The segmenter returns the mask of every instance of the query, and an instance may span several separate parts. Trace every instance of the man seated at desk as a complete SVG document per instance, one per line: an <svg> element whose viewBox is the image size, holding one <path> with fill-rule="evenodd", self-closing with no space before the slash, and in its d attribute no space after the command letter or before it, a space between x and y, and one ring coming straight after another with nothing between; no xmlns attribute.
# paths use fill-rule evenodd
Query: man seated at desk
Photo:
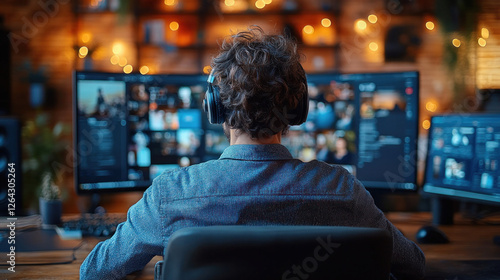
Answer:
<svg viewBox="0 0 500 280"><path fill-rule="evenodd" d="M385 217L375 205L372 198L358 180L341 167L329 165L320 161L303 162L293 158L287 149L281 145L281 135L287 131L289 126L303 123L307 115L308 98L306 75L301 65L296 43L282 35L266 35L259 27L252 27L247 31L240 32L223 41L220 54L213 60L207 95L215 98L206 98L211 122L222 123L230 143L219 159L179 169L167 171L160 175L145 192L143 198L129 209L127 221L121 224L112 238L98 244L88 256L82 265L80 271L81 279L119 279L130 273L141 269L156 255L161 255L171 235L180 228L216 225L247 224L304 224L365 227L375 227L387 229L393 237L392 273L398 279L422 279L424 271L424 255L417 245L403 236ZM308 209L306 205L315 205L313 214L295 209Z"/></svg>

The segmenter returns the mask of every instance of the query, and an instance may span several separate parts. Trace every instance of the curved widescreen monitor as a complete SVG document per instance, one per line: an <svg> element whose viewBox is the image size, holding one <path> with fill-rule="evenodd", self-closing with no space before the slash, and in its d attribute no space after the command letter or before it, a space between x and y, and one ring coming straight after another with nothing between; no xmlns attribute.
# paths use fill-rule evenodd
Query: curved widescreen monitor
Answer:
<svg viewBox="0 0 500 280"><path fill-rule="evenodd" d="M500 204L500 173L499 169L500 151L500 114L476 114L465 113L434 116L431 120L431 126L429 130L428 151L426 162L425 183L423 188L424 192L448 197L468 200L485 203Z"/></svg>
<svg viewBox="0 0 500 280"><path fill-rule="evenodd" d="M78 193L142 190L150 186L154 178L165 171L218 158L228 143L221 126L209 124L201 106L206 89L206 75L151 75L91 72L74 72L74 135L76 151L75 184ZM307 120L303 125L291 128L281 141L295 157L306 161L317 159L330 164L340 164L354 174L367 188L389 190L416 190L416 158L417 152L419 76L417 72L337 74L308 74L310 108Z"/></svg>

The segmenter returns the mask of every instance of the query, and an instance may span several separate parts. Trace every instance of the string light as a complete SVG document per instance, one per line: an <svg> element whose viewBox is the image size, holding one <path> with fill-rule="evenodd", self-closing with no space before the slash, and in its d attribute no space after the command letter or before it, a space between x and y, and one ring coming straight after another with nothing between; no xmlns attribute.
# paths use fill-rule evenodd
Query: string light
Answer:
<svg viewBox="0 0 500 280"><path fill-rule="evenodd" d="M456 47L458 48L459 46L460 48L461 42L460 40L455 38L455 39L452 40L452 44Z"/></svg>
<svg viewBox="0 0 500 280"><path fill-rule="evenodd" d="M119 57L117 55L113 55L110 59L111 64L116 65L119 63Z"/></svg>
<svg viewBox="0 0 500 280"><path fill-rule="evenodd" d="M433 30L435 28L435 24L431 21L427 21L425 25L428 30Z"/></svg>
<svg viewBox="0 0 500 280"><path fill-rule="evenodd" d="M486 28L482 28L481 31L481 35L484 39L488 39L490 34L489 35L489 30Z"/></svg>
<svg viewBox="0 0 500 280"><path fill-rule="evenodd" d="M430 121L428 120L424 120L422 123L422 127L426 130L428 130L430 127Z"/></svg>
<svg viewBox="0 0 500 280"><path fill-rule="evenodd" d="M86 57L88 55L88 51L89 51L87 47L86 46L82 46L79 50L79 57L82 58Z"/></svg>
<svg viewBox="0 0 500 280"><path fill-rule="evenodd" d="M143 66L140 68L140 72L142 75L146 75L150 70L148 66Z"/></svg>
<svg viewBox="0 0 500 280"><path fill-rule="evenodd" d="M211 72L211 67L207 65L207 67L206 65L203 69L203 73L208 74Z"/></svg>
<svg viewBox="0 0 500 280"><path fill-rule="evenodd" d="M368 17L368 21L373 24L374 24L378 21L378 17L376 15L372 14L371 13Z"/></svg>
<svg viewBox="0 0 500 280"><path fill-rule="evenodd" d="M113 44L112 51L115 55L119 55L123 53L124 51L124 47L122 43L117 42Z"/></svg>
<svg viewBox="0 0 500 280"><path fill-rule="evenodd" d="M166 0L164 1L165 5L169 6L173 6L176 5L177 1L178 0Z"/></svg>
<svg viewBox="0 0 500 280"><path fill-rule="evenodd" d="M481 47L485 47L486 45L486 40L484 38L480 38L478 39L478 43Z"/></svg>
<svg viewBox="0 0 500 280"><path fill-rule="evenodd" d="M91 38L90 34L86 33L85 32L82 36L82 42L84 43L88 43L90 40L90 36Z"/></svg>
<svg viewBox="0 0 500 280"><path fill-rule="evenodd" d="M377 51L378 49L378 44L374 42L371 42L369 45L369 49L373 51Z"/></svg>
<svg viewBox="0 0 500 280"><path fill-rule="evenodd" d="M226 0L224 1L225 5L229 7L234 5L235 3L235 1L233 0Z"/></svg>
<svg viewBox="0 0 500 280"><path fill-rule="evenodd" d="M131 65L127 65L123 68L123 72L127 74L131 73L133 71L133 67Z"/></svg>
<svg viewBox="0 0 500 280"><path fill-rule="evenodd" d="M355 24L355 28L359 31L363 31L367 28L367 24L366 21L362 20L363 19L359 19L357 20L356 20Z"/></svg>
<svg viewBox="0 0 500 280"><path fill-rule="evenodd" d="M331 25L331 20L327 18L323 18L321 21L322 26L326 27L330 27Z"/></svg>
<svg viewBox="0 0 500 280"><path fill-rule="evenodd" d="M431 101L430 101L426 103L426 109L430 112L435 112L437 109L437 104L435 102Z"/></svg>
<svg viewBox="0 0 500 280"><path fill-rule="evenodd" d="M255 2L255 6L259 9L260 9L264 8L266 4L265 3L263 0L258 0Z"/></svg>
<svg viewBox="0 0 500 280"><path fill-rule="evenodd" d="M118 65L122 67L123 67L128 64L126 63L128 62L126 58L124 57L120 57L119 60Z"/></svg>
<svg viewBox="0 0 500 280"><path fill-rule="evenodd" d="M169 24L169 28L173 31L177 31L179 28L179 23L175 21L174 21Z"/></svg>
<svg viewBox="0 0 500 280"><path fill-rule="evenodd" d="M304 33L309 34L313 34L314 32L314 28L310 25L306 25L305 27L304 25L303 31Z"/></svg>
<svg viewBox="0 0 500 280"><path fill-rule="evenodd" d="M263 0L263 2L267 5L271 4L272 2L272 0Z"/></svg>

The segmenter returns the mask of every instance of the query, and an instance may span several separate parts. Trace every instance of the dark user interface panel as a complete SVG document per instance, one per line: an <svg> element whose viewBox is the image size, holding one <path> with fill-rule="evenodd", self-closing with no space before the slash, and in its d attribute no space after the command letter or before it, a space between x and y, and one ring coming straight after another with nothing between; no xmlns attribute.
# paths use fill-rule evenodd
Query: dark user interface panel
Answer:
<svg viewBox="0 0 500 280"><path fill-rule="evenodd" d="M228 143L220 128L206 129L205 116L201 109L201 101L206 89L205 77L188 75L184 76L126 74L94 73L76 72L75 76L76 144L78 154L77 181L79 190L142 188L149 186L154 178L164 171L201 162L219 153Z"/></svg>
<svg viewBox="0 0 500 280"><path fill-rule="evenodd" d="M306 123L297 128L292 127L288 135L284 137L283 142L296 157L306 161L317 159L329 163L342 165L352 173L369 188L399 189L412 190L416 189L416 167L418 124L418 104L419 78L417 72L403 72L399 73L380 73L366 74L308 75L310 100L309 115Z"/></svg>
<svg viewBox="0 0 500 280"><path fill-rule="evenodd" d="M436 116L432 118L429 139L429 144L427 160L426 181L424 191L438 194L500 202L500 173L499 169L500 151L500 115L480 115L469 114L465 115L458 115Z"/></svg>

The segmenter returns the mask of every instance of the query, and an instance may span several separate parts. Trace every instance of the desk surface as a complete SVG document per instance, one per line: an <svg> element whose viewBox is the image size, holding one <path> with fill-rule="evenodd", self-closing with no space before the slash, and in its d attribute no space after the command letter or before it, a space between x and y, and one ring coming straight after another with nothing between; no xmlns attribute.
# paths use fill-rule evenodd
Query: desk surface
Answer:
<svg viewBox="0 0 500 280"><path fill-rule="evenodd" d="M427 279L457 279L461 280L472 279L500 279L500 246L493 245L493 237L500 234L500 225L473 224L469 221L462 219L456 219L455 225L438 227L447 234L450 240L450 244L428 245L420 245L427 258ZM6 266L0 267L0 279L77 279L80 265L91 250L100 240L96 238L86 238L82 247L76 251L76 260L70 264L55 265L16 266L16 273L8 272ZM428 213L390 213L386 216L410 239L414 241L416 233L420 227L430 223L432 216ZM146 267L143 271L127 277L127 279L153 279L154 264L162 258L156 256Z"/></svg>

